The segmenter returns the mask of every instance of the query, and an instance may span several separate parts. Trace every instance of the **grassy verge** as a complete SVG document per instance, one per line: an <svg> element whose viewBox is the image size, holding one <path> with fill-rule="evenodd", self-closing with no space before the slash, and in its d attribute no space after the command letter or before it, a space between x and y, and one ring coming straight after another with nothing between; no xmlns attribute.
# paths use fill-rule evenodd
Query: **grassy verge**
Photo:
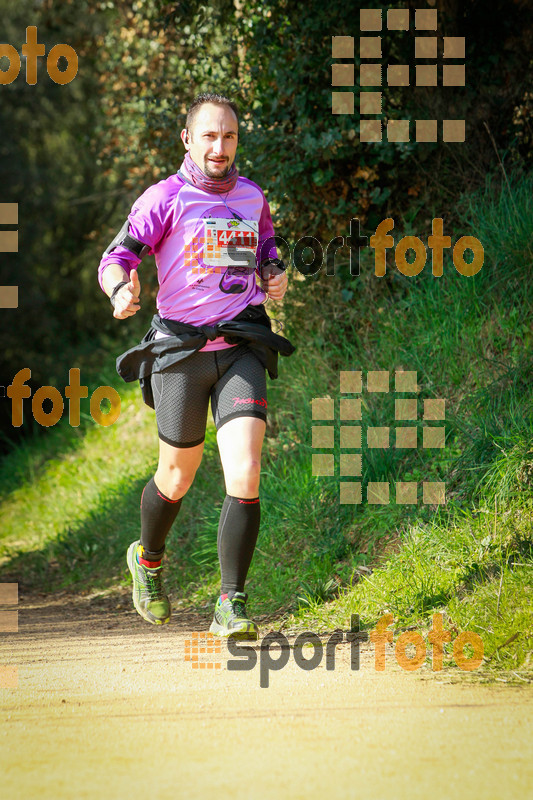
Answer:
<svg viewBox="0 0 533 800"><path fill-rule="evenodd" d="M483 637L486 669L531 670L533 616L531 600L533 531L533 352L530 320L532 303L532 242L523 225L532 209L532 178L515 181L513 196L490 185L483 197L465 198L458 208L460 232L477 236L486 248L483 271L468 279L457 275L449 259L442 280L423 273L414 280L393 271L380 281L373 276L373 261L363 259L361 276L353 279L342 266L335 278L319 278L292 293L291 332L306 330L307 353L312 352L321 369L305 368L301 378L293 374L293 391L314 396L339 396L339 370L390 370L401 369L418 371L418 414L424 398L446 398L446 447L442 450L420 449L422 421L400 423L419 427L417 451L363 450L363 487L367 481L446 481L447 504L441 506L399 506L362 505L354 512L350 529L345 532L354 543L352 565L359 559L350 584L306 586L296 614L286 623L309 629L347 627L352 613L359 613L364 628L372 628L383 613L392 612L396 632L414 628L425 631L435 610L443 613L453 631L473 630ZM363 425L391 425L394 418L392 396L367 394L363 399ZM314 327L306 322L309 305L329 310ZM408 233L429 229L428 220L420 219Z"/></svg>
<svg viewBox="0 0 533 800"><path fill-rule="evenodd" d="M473 630L483 637L486 669L511 670L522 676L530 674L533 630L532 600L533 352L530 326L532 249L524 237L523 220L531 210L532 180L515 181L513 198L495 190L463 202L460 235L476 235L485 246L485 266L471 279L459 275L448 261L443 278L433 278L428 267L417 278L406 278L390 268L386 278L376 279L369 257L363 257L360 277L349 277L346 265L339 265L336 275L294 279L285 304L285 332L298 346L297 355L280 361L280 379L269 384L269 416L262 474L262 527L247 586L253 613L270 615L298 628L346 628L352 613L359 613L364 628L371 628L386 611L393 614L396 633L411 627L426 631L436 610L442 613L452 631ZM0 465L2 492L1 579L18 579L24 588L107 591L129 582L124 555L128 544L139 535L139 497L156 464L155 414L143 406L138 388L120 386L112 376L113 357L106 357L99 381L117 386L122 396L122 414L114 425L103 429L86 417L79 431L64 421L23 447L16 448ZM389 504L339 504L339 456L335 456L335 475L313 476L311 466L312 447L312 419L311 400L318 397L339 398L340 370L388 371L393 390L395 369L417 372L417 419L400 424L417 428L417 449L395 448L395 394L362 391L362 427L390 427L390 447L370 448L362 434L362 499L369 481L390 483ZM208 608L219 590L216 532L224 490L213 425L209 425L203 463L167 540L167 582L176 607ZM423 448L423 400L433 398L446 399L445 448ZM421 485L426 480L446 483L446 506L422 504ZM397 481L418 482L418 502L410 506L394 502ZM337 416L330 424L338 447L342 421ZM412 226L431 230L422 217Z"/></svg>

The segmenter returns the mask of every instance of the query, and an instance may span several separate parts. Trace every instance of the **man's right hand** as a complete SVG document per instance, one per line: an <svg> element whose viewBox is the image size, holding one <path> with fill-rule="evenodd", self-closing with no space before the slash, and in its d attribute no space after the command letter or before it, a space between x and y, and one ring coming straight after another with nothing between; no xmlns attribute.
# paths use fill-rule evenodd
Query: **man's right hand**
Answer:
<svg viewBox="0 0 533 800"><path fill-rule="evenodd" d="M132 269L129 276L130 279L128 283L122 286L115 296L115 304L113 316L118 319L124 319L134 315L140 308L139 299L141 287L136 268Z"/></svg>

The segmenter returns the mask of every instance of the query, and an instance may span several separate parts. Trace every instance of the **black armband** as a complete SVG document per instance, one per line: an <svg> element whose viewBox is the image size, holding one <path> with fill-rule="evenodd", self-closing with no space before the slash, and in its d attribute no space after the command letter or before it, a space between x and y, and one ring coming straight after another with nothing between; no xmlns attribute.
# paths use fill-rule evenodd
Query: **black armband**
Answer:
<svg viewBox="0 0 533 800"><path fill-rule="evenodd" d="M142 242L129 234L129 222L127 219L126 221L118 233L103 253L103 256L107 255L120 246L122 246L129 250L141 259L150 252L150 246L146 245Z"/></svg>
<svg viewBox="0 0 533 800"><path fill-rule="evenodd" d="M118 292L122 287L122 286L127 285L129 281L123 281L121 282L120 282L115 286L109 299L110 299L111 304L115 309L116 296Z"/></svg>

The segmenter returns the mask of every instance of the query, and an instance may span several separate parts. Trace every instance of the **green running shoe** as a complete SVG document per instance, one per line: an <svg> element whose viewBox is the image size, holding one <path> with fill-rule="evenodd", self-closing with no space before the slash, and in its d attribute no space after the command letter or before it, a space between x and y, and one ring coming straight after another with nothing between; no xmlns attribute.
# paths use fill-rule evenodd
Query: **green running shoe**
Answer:
<svg viewBox="0 0 533 800"><path fill-rule="evenodd" d="M137 611L146 621L158 625L168 623L171 615L171 608L169 599L163 588L161 579L162 571L162 566L150 569L138 563L136 555L140 541L135 541L129 546L127 554L127 563L133 579L133 590L132 594L134 606Z"/></svg>
<svg viewBox="0 0 533 800"><path fill-rule="evenodd" d="M236 592L231 599L227 598L222 602L220 596L216 602L214 618L210 628L211 634L239 639L251 639L256 640L258 637L258 628L255 622L254 622L247 617L245 604L248 598L246 593L240 592Z"/></svg>

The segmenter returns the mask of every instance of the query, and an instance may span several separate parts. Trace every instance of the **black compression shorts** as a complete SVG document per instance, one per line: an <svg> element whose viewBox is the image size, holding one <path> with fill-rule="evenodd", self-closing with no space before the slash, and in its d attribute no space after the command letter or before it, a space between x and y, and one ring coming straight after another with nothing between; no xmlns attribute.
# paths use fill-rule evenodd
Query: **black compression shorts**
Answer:
<svg viewBox="0 0 533 800"><path fill-rule="evenodd" d="M210 398L213 418L217 431L226 422L234 417L251 416L266 420L267 403L266 372L258 358L248 347L245 342L233 347L215 351L197 352L160 373L155 373L151 376L159 438L165 442L176 447L190 447L200 444L205 438L208 406Z"/></svg>

